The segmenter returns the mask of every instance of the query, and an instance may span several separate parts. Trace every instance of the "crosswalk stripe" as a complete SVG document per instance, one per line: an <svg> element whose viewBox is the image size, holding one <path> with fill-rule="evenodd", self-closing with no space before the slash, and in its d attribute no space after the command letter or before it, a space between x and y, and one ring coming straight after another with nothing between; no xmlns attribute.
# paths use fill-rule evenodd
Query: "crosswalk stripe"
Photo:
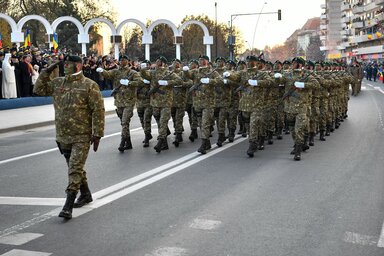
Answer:
<svg viewBox="0 0 384 256"><path fill-rule="evenodd" d="M43 234L35 233L15 233L2 237L0 237L0 244L15 245L22 245L28 242L43 236Z"/></svg>
<svg viewBox="0 0 384 256"><path fill-rule="evenodd" d="M48 253L42 252L33 251L21 250L15 249L1 255L0 256L48 256L52 255L52 253Z"/></svg>

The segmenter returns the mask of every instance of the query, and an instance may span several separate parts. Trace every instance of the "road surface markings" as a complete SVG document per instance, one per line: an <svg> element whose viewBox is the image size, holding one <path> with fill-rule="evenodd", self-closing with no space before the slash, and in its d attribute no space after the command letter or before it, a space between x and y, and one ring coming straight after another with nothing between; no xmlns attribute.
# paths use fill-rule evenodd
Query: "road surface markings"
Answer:
<svg viewBox="0 0 384 256"><path fill-rule="evenodd" d="M187 254L187 250L183 248L175 247L165 247L163 248L159 248L154 251L150 254L145 254L145 256L186 256Z"/></svg>
<svg viewBox="0 0 384 256"><path fill-rule="evenodd" d="M374 86L371 84L367 83L367 85L376 90L383 94L384 94L384 90L382 89L380 89L382 88L378 86Z"/></svg>
<svg viewBox="0 0 384 256"><path fill-rule="evenodd" d="M384 246L384 224L383 222L381 233L378 241L377 246L383 248Z"/></svg>
<svg viewBox="0 0 384 256"><path fill-rule="evenodd" d="M93 203L78 209L74 209L73 216L75 218L114 201L147 186L163 179L171 175L181 171L191 166L217 154L248 139L237 135L235 141L232 143L225 144L221 147L214 146L207 154L203 155L196 152L190 154L177 160L171 162L160 167L158 167L147 172L97 192L93 194L95 199ZM55 216L57 216L61 209L61 206L47 213L4 230L0 232L0 237L6 236L45 221Z"/></svg>
<svg viewBox="0 0 384 256"><path fill-rule="evenodd" d="M0 256L48 256L53 254L51 253L39 252L35 251L19 250L15 249L1 255Z"/></svg>
<svg viewBox="0 0 384 256"><path fill-rule="evenodd" d="M190 228L204 230L214 230L218 228L222 223L221 221L216 220L204 219L200 218L197 218L190 224Z"/></svg>
<svg viewBox="0 0 384 256"><path fill-rule="evenodd" d="M40 237L44 235L43 234L35 233L15 233L7 236L0 237L0 244L15 245L22 245Z"/></svg>
<svg viewBox="0 0 384 256"><path fill-rule="evenodd" d="M377 240L378 238L374 236L363 235L361 234L351 232L347 232L344 234L343 241L350 243L360 245L375 245L377 244Z"/></svg>

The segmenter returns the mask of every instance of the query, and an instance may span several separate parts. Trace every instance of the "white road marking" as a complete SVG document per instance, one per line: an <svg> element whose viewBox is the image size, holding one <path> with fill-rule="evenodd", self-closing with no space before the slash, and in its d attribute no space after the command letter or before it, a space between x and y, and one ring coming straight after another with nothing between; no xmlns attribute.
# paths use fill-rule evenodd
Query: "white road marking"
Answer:
<svg viewBox="0 0 384 256"><path fill-rule="evenodd" d="M16 234L11 234L7 236L1 237L0 238L0 244L17 245L22 245L24 244L40 237L44 235L43 234L35 233L14 233Z"/></svg>
<svg viewBox="0 0 384 256"><path fill-rule="evenodd" d="M22 197L0 197L0 205L25 205L46 206L59 206L64 204L65 200L64 198L42 198Z"/></svg>
<svg viewBox="0 0 384 256"><path fill-rule="evenodd" d="M198 229L203 230L212 230L216 229L220 226L222 222L217 220L204 219L200 218L196 218L190 225L190 228Z"/></svg>
<svg viewBox="0 0 384 256"><path fill-rule="evenodd" d="M343 241L354 244L363 245L376 245L377 241L377 237L373 236L363 235L356 233L350 232L346 232L344 235Z"/></svg>
<svg viewBox="0 0 384 256"><path fill-rule="evenodd" d="M380 88L382 87L377 86L373 86L373 85L368 83L367 85L376 90L383 94L384 94L384 90L382 89Z"/></svg>
<svg viewBox="0 0 384 256"><path fill-rule="evenodd" d="M384 246L384 223L383 223L380 236L378 241L377 246L383 248Z"/></svg>
<svg viewBox="0 0 384 256"><path fill-rule="evenodd" d="M226 144L219 148L215 145L207 154L203 155L196 152L190 154L184 157L169 163L127 180L100 191L94 193L94 202L79 209L74 209L73 216L74 218L82 215L129 194L156 182L182 170L204 160L246 140L248 138L243 138L238 135L237 134L235 142ZM45 221L52 217L57 216L61 209L61 206L47 213L4 230L0 232L0 237L6 236L30 227L34 225ZM163 171L162 173L155 175L157 173ZM136 183L141 180L143 181ZM173 166L176 167L169 168ZM144 179L148 177L151 178ZM132 184L135 185L128 186Z"/></svg>
<svg viewBox="0 0 384 256"><path fill-rule="evenodd" d="M42 252L33 251L21 250L15 249L1 255L0 256L47 256L52 255L52 253L48 253Z"/></svg>
<svg viewBox="0 0 384 256"><path fill-rule="evenodd" d="M187 250L183 248L175 247L165 247L163 248L159 248L154 251L150 254L145 254L145 256L183 256L187 255Z"/></svg>

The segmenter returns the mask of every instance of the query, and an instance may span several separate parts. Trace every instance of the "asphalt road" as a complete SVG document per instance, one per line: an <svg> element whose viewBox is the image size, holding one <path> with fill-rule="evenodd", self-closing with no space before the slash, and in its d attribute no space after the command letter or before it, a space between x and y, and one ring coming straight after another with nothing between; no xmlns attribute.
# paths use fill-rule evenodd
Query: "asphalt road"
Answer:
<svg viewBox="0 0 384 256"><path fill-rule="evenodd" d="M384 91L380 84L365 84L362 93L357 97L351 97L349 104L349 117L324 143L316 139L315 146L302 155L302 161L295 163L289 153L292 146L290 135L285 135L282 141L275 140L273 145L267 145L265 151L258 151L253 159L246 156L248 141L238 136L234 143L227 143L221 148L216 147L204 156L197 153L200 139L192 143L188 141L189 128L187 124L183 142L177 150L172 144L173 134L168 139L170 149L157 154L153 148L156 142L152 139L150 148L142 148L143 134L136 115L132 122L133 150L122 154L117 151L119 140L119 122L115 116L107 117L106 138L102 139L98 153L90 152L86 167L91 189L94 194L94 202L86 207L74 210L74 219L67 221L57 217L64 201L67 178L64 159L55 148L55 135L53 127L28 131L18 134L0 136L0 256L90 255L95 256L117 255L140 256L246 256L279 256L283 255L306 256L342 255L355 256L375 256L384 255L384 236L382 232L384 217L383 197L384 187L384 146ZM216 133L211 141L216 142ZM154 125L153 134L158 133Z"/></svg>

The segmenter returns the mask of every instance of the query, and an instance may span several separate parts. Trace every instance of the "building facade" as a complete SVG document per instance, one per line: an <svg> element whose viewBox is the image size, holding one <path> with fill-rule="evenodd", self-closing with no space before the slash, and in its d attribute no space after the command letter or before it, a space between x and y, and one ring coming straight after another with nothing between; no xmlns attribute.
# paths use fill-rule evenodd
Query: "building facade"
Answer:
<svg viewBox="0 0 384 256"><path fill-rule="evenodd" d="M343 58L348 62L353 58L360 59L366 61L383 61L384 57L384 33L383 29L384 23L384 0L327 0L321 6L324 11L321 17L321 26L320 24L322 45L321 50L325 51L327 59L336 59Z"/></svg>

